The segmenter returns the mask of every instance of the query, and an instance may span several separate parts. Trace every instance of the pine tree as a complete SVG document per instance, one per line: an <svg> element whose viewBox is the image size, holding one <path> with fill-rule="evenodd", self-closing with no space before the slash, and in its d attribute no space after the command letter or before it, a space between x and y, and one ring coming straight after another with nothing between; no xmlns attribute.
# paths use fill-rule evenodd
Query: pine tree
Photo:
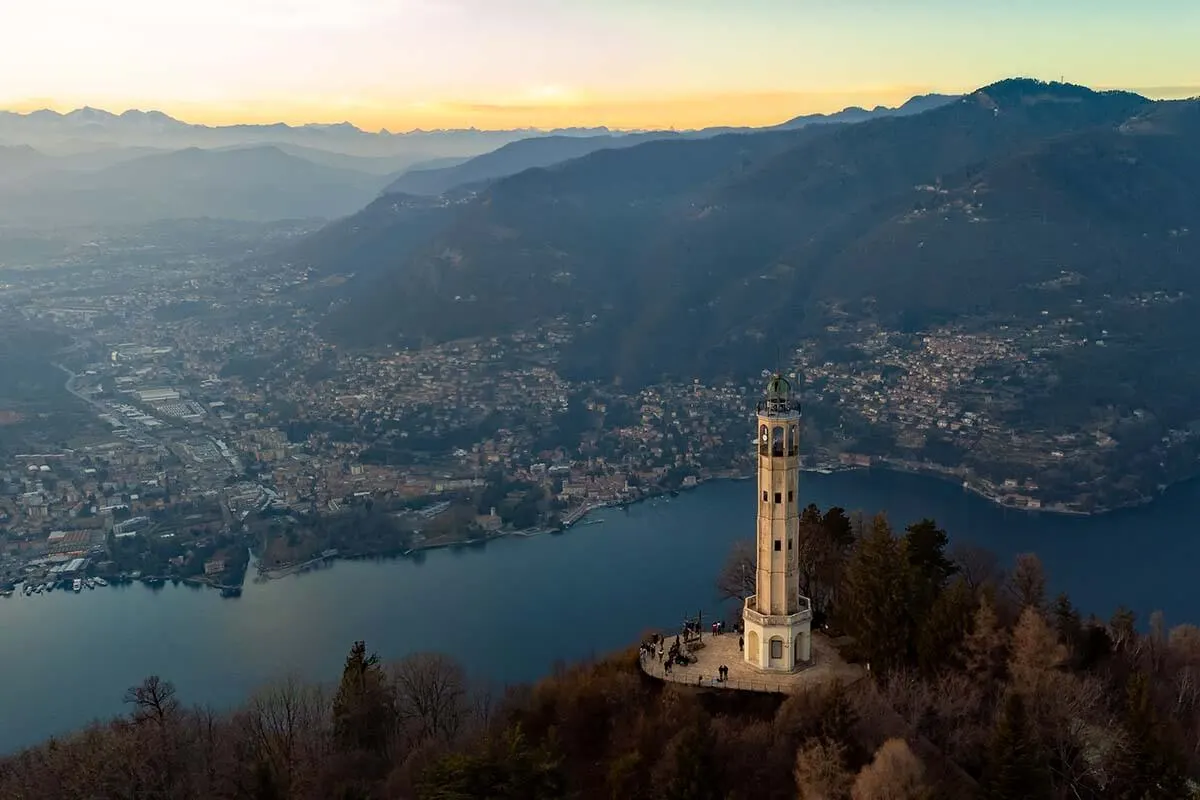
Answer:
<svg viewBox="0 0 1200 800"><path fill-rule="evenodd" d="M971 628L977 607L975 596L965 581L960 578L955 580L939 594L925 619L918 620L917 658L918 664L925 673L932 674L942 669L960 667L964 659L964 645Z"/></svg>
<svg viewBox="0 0 1200 800"><path fill-rule="evenodd" d="M346 660L342 678L333 703L334 736L338 746L347 751L361 751L378 754L384 753L395 718L395 704L393 692L375 654L367 656L365 642L359 641L354 643Z"/></svg>
<svg viewBox="0 0 1200 800"><path fill-rule="evenodd" d="M907 570L899 544L883 514L877 516L856 545L847 566L844 584L846 591L839 608L844 629L855 639L856 647L873 668L884 671L904 663L907 655L911 620L908 607Z"/></svg>
<svg viewBox="0 0 1200 800"><path fill-rule="evenodd" d="M1032 727L1028 719L1024 701L1019 693L1009 692L994 730L988 753L987 764L982 784L987 800L1039 800L1053 797L1049 772L1032 736Z"/></svg>
<svg viewBox="0 0 1200 800"><path fill-rule="evenodd" d="M1061 643L1067 648L1070 655L1073 659L1078 657L1083 632L1082 619L1066 593L1059 593L1054 602L1052 612L1054 627Z"/></svg>

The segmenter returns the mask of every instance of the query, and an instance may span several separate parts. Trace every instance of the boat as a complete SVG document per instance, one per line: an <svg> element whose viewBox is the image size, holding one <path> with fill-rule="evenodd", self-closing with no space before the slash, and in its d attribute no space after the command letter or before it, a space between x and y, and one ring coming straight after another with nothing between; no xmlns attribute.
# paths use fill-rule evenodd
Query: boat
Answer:
<svg viewBox="0 0 1200 800"><path fill-rule="evenodd" d="M73 592L78 593L81 591L83 583L81 579L75 578L72 584L72 588Z"/></svg>
<svg viewBox="0 0 1200 800"><path fill-rule="evenodd" d="M102 577L96 577L94 580L95 584L104 587L108 585L108 582Z"/></svg>
<svg viewBox="0 0 1200 800"><path fill-rule="evenodd" d="M94 578L89 577L85 580L85 584L89 590L94 590L96 583Z"/></svg>
<svg viewBox="0 0 1200 800"><path fill-rule="evenodd" d="M221 589L220 594L222 598L236 598L241 596L242 592L242 587L237 587L228 586Z"/></svg>
<svg viewBox="0 0 1200 800"><path fill-rule="evenodd" d="M7 588L0 591L0 597L11 597L14 592L14 588Z"/></svg>

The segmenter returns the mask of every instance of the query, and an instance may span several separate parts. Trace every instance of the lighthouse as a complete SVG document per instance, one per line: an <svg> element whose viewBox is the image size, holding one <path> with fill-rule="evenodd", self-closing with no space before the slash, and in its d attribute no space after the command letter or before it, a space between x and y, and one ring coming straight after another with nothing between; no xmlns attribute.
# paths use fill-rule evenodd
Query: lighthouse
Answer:
<svg viewBox="0 0 1200 800"><path fill-rule="evenodd" d="M749 665L766 672L793 672L808 664L811 658L811 605L809 599L799 594L798 534L799 524L800 406L791 383L777 372L769 380L763 397L757 405L757 450L758 472L756 571L756 594L745 599L743 613L745 643L743 657Z"/></svg>

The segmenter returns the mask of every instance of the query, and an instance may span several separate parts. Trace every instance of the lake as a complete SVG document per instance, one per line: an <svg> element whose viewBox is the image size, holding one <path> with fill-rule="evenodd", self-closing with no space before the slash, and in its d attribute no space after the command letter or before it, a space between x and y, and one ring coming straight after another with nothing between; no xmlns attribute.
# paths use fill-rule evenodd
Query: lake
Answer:
<svg viewBox="0 0 1200 800"><path fill-rule="evenodd" d="M257 686L289 674L311 680L336 681L351 643L361 638L386 661L417 651L442 651L460 660L474 676L499 683L535 680L560 659L570 661L628 646L649 627L678 625L686 613L718 610L713 582L734 539L753 536L756 502L754 481L714 482L676 497L597 513L563 535L505 538L482 547L430 552L421 560L338 562L318 571L262 583L248 582L241 599L223 599L213 591L170 585L154 591L140 584L0 599L0 754L121 712L123 690L153 673L175 682L184 701L226 707L242 702ZM1039 515L1003 509L954 485L926 477L877 471L801 476L803 501L867 512L886 511L897 529L923 516L934 516L953 538L992 548L1007 564L1018 552L1037 551L1048 570L1052 591L1067 590L1083 610L1107 617L1122 602L1144 616L1162 608L1169 624L1200 619L1200 594L1192 588L1200 547L1193 525L1200 514L1200 482L1174 488L1152 505L1094 518Z"/></svg>

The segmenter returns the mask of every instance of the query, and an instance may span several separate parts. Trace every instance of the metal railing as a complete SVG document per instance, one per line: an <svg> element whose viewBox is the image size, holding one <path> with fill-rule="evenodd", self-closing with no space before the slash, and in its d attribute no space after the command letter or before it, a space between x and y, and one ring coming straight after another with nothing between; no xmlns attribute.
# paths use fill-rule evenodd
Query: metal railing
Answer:
<svg viewBox="0 0 1200 800"><path fill-rule="evenodd" d="M661 663L646 657L639 657L639 663L643 672L653 678L682 685L739 691L750 691L785 694L793 692L797 689L796 684L786 684L765 680L731 679L719 682L715 675L706 677L699 673L693 675L685 671L692 668L682 668L678 671L667 672Z"/></svg>

